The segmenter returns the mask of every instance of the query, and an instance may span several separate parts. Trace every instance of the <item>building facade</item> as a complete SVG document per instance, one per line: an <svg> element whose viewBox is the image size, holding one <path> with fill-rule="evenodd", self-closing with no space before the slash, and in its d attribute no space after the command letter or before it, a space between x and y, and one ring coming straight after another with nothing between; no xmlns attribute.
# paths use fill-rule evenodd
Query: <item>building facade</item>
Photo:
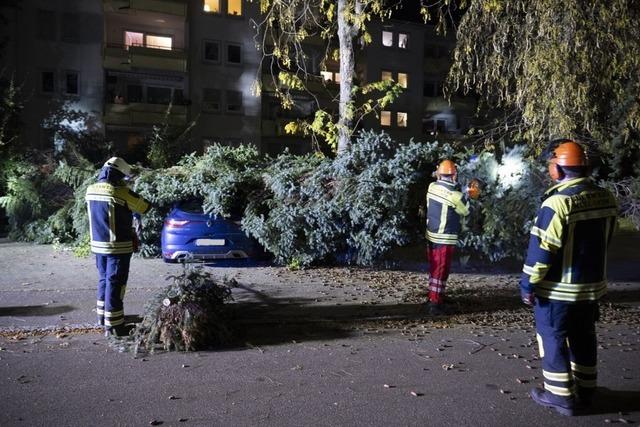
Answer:
<svg viewBox="0 0 640 427"><path fill-rule="evenodd" d="M311 150L309 139L285 134L284 127L292 120L312 117L317 108L337 110L335 99L340 85L339 64L329 61L321 68L322 47L318 46L316 58L310 45L310 71L317 76L308 85L319 94L315 99L302 93L295 97L295 107L286 111L279 106L269 74L257 75L261 57L255 45L253 20L259 17L259 3L245 0L26 0L2 11L9 23L1 31L8 41L2 56L2 70L5 80L10 73L22 86L26 97L23 117L25 140L34 147L44 148L50 145L53 136L42 123L52 110L64 104L95 116L95 127L122 154L140 153L153 126L166 123L178 132L188 131L185 151L197 151L215 142L234 146L244 143L255 144L262 152L277 153L287 148L296 154ZM358 51L356 80L361 83L392 79L405 89L391 106L358 122L360 128L383 129L400 142L430 139L459 134L468 128L476 104L468 99L455 99L450 105L441 95L454 40L436 35L431 27L423 24L392 20L371 23L369 29L373 41ZM263 93L256 97L251 88L257 79L262 79Z"/></svg>

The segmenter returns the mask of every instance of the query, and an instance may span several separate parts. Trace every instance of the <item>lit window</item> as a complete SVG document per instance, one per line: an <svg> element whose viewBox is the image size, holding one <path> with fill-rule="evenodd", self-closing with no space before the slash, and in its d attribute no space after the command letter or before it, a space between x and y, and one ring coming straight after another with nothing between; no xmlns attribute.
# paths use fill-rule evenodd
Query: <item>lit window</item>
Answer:
<svg viewBox="0 0 640 427"><path fill-rule="evenodd" d="M408 75L405 73L398 73L398 84L402 87L406 89L408 86Z"/></svg>
<svg viewBox="0 0 640 427"><path fill-rule="evenodd" d="M215 112L220 111L220 101L221 95L220 90L216 89L208 88L203 88L203 102L202 107L204 111Z"/></svg>
<svg viewBox="0 0 640 427"><path fill-rule="evenodd" d="M204 41L203 52L204 57L202 58L206 61L219 62L220 58L219 57L219 43L211 41Z"/></svg>
<svg viewBox="0 0 640 427"><path fill-rule="evenodd" d="M406 49L408 48L409 36L408 34L403 33L399 33L398 36L398 47L402 49Z"/></svg>
<svg viewBox="0 0 640 427"><path fill-rule="evenodd" d="M172 38L164 36L146 35L145 38L145 45L151 48L160 49L171 50L172 46Z"/></svg>
<svg viewBox="0 0 640 427"><path fill-rule="evenodd" d="M239 45L233 45L229 44L228 46L227 44L227 62L231 63L235 63L237 64L241 63L241 46Z"/></svg>
<svg viewBox="0 0 640 427"><path fill-rule="evenodd" d="M203 8L204 12L211 13L220 13L220 0L204 0L203 4Z"/></svg>
<svg viewBox="0 0 640 427"><path fill-rule="evenodd" d="M41 92L48 94L55 92L55 80L53 71L42 71L41 74Z"/></svg>
<svg viewBox="0 0 640 427"><path fill-rule="evenodd" d="M333 73L329 71L321 71L321 75L324 81L333 81Z"/></svg>
<svg viewBox="0 0 640 427"><path fill-rule="evenodd" d="M381 111L380 122L382 127L383 126L391 126L391 112L389 111Z"/></svg>
<svg viewBox="0 0 640 427"><path fill-rule="evenodd" d="M393 78L392 72L390 71L381 71L381 80L384 81L392 80Z"/></svg>
<svg viewBox="0 0 640 427"><path fill-rule="evenodd" d="M336 84L340 84L341 80L341 77L339 72L335 72L334 75L334 81Z"/></svg>
<svg viewBox="0 0 640 427"><path fill-rule="evenodd" d="M127 49L131 46L143 46L144 44L144 34L140 32L137 32L125 31L125 45Z"/></svg>
<svg viewBox="0 0 640 427"><path fill-rule="evenodd" d="M382 34L382 42L383 46L390 47L394 46L393 45L393 33L388 31L383 31Z"/></svg>
<svg viewBox="0 0 640 427"><path fill-rule="evenodd" d="M238 113L242 112L242 92L236 91L226 91L227 107L227 112L231 112Z"/></svg>
<svg viewBox="0 0 640 427"><path fill-rule="evenodd" d="M398 112L397 115L397 126L400 127L407 127L407 121L408 113L404 112Z"/></svg>
<svg viewBox="0 0 640 427"><path fill-rule="evenodd" d="M79 76L77 72L67 71L65 74L65 93L69 95L79 95Z"/></svg>
<svg viewBox="0 0 640 427"><path fill-rule="evenodd" d="M242 0L228 0L228 8L227 12L229 15L240 16L242 15Z"/></svg>

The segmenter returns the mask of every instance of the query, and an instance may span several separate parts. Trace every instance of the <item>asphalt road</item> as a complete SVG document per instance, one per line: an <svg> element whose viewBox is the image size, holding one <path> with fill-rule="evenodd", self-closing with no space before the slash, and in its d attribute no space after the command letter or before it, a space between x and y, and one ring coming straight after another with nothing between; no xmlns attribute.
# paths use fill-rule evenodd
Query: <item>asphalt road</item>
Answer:
<svg viewBox="0 0 640 427"><path fill-rule="evenodd" d="M381 272L373 270L326 269L296 273L270 267L251 269L209 269L216 277L233 276L242 285L234 290L237 340L229 348L189 353L157 353L145 356L119 352L98 333L82 329L92 325L95 275L93 261L54 251L50 246L36 246L0 241L0 425L156 425L339 426L582 425L640 423L640 283L634 273L640 253L622 249L620 257L626 267L612 284L610 318L599 326L599 395L590 413L570 419L534 404L526 393L542 381L530 313L517 305L516 275L462 271L451 276L451 287L470 315L454 321L421 317L416 302L425 278L422 272ZM181 266L166 265L157 260L133 260L125 305L126 314L142 314L143 303L166 282L165 275L179 273ZM483 297L495 287L495 310Z"/></svg>

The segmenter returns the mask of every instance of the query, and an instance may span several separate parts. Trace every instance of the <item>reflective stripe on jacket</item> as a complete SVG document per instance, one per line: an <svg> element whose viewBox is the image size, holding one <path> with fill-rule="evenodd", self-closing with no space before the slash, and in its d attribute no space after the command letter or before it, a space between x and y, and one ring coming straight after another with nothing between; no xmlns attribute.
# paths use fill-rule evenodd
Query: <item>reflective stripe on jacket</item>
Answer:
<svg viewBox="0 0 640 427"><path fill-rule="evenodd" d="M87 203L90 225L90 243L92 252L100 254L127 254L133 252L132 233L132 212L144 213L150 209L150 204L143 198L132 191L124 185L114 185L108 182L100 182L88 186L85 199Z"/></svg>
<svg viewBox="0 0 640 427"><path fill-rule="evenodd" d="M607 247L616 224L617 206L614 196L608 191L596 185L588 178L578 178L555 185L545 192L545 198L535 218L531 233L521 284L523 290L529 293L534 292L536 296L564 302L596 301L607 292L606 267Z"/></svg>
<svg viewBox="0 0 640 427"><path fill-rule="evenodd" d="M439 180L429 185L427 196L427 238L430 242L435 243L449 245L456 245L461 227L460 217L469 215L469 202L462 192L456 190L455 184L445 181Z"/></svg>

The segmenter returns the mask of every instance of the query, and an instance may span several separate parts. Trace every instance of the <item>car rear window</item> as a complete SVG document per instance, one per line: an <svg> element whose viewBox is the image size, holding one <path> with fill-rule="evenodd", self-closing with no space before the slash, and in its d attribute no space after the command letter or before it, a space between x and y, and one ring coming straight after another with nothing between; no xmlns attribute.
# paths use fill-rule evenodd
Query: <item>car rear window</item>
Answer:
<svg viewBox="0 0 640 427"><path fill-rule="evenodd" d="M199 214L203 214L203 210L202 206L203 202L202 200L190 200L186 201L183 201L179 203L179 209L186 212L190 213Z"/></svg>

